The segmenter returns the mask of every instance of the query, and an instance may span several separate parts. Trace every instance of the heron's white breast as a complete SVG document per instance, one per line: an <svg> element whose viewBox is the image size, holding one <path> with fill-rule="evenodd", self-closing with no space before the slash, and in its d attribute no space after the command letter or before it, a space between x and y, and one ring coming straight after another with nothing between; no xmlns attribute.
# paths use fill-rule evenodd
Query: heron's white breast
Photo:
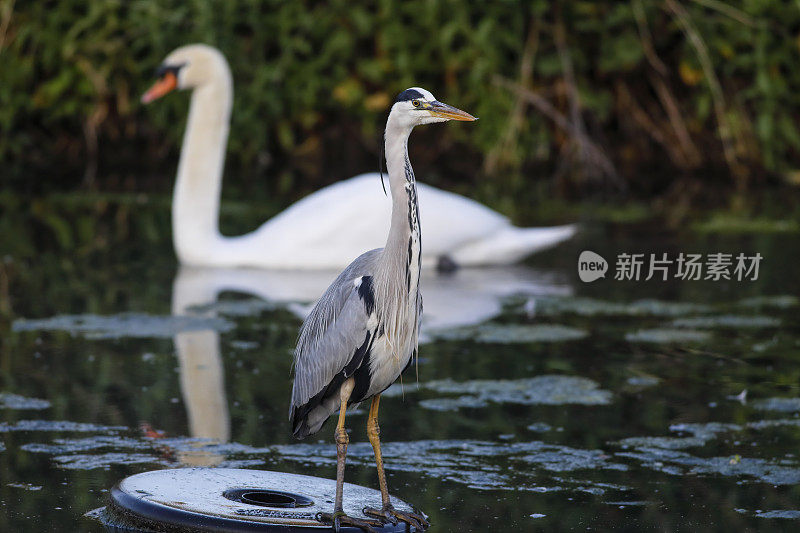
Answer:
<svg viewBox="0 0 800 533"><path fill-rule="evenodd" d="M371 396L384 390L396 380L408 363L412 355L411 350L404 346L399 349L393 349L390 345L385 335L377 338L373 344L372 350L370 354L370 386L367 396Z"/></svg>

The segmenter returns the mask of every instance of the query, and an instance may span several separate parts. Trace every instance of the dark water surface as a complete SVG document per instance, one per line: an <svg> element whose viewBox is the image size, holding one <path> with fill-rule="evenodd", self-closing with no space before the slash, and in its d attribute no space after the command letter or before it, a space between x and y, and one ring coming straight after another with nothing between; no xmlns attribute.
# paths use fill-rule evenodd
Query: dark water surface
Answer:
<svg viewBox="0 0 800 533"><path fill-rule="evenodd" d="M722 531L795 531L800 529L800 363L799 240L793 235L726 237L665 234L654 227L591 226L573 243L514 268L467 271L425 281L426 341L420 349L419 386L412 369L381 403L382 436L391 492L429 513L435 531ZM272 469L329 477L336 475L331 422L308 441L292 441L286 414L291 387L291 353L302 313L333 277L333 273L313 274L178 270L167 242L155 248L127 241L109 243L105 253L46 252L33 259L5 258L8 288L0 330L0 531L102 531L102 525L82 515L104 504L108 489L123 476L154 469L197 464ZM576 258L582 249L591 249L613 260L617 253L760 252L764 257L758 281L622 282L609 277L584 285L576 276ZM347 418L352 431L347 481L377 487L363 408Z"/></svg>

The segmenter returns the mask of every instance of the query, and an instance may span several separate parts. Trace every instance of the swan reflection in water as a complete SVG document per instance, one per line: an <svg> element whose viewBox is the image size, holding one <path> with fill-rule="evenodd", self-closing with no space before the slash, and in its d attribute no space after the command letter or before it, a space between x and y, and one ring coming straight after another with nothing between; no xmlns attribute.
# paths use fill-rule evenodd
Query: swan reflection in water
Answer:
<svg viewBox="0 0 800 533"><path fill-rule="evenodd" d="M424 305L420 342L427 341L426 331L456 328L480 324L499 315L505 299L514 295L530 297L571 294L572 290L563 277L550 272L518 265L514 266L476 269L460 269L450 274L439 274L430 270L423 270L421 280ZM322 293L337 275L336 271L284 271L278 270L197 268L181 266L173 282L172 315L215 315L214 306L222 292L232 292L246 294L271 302L283 304L302 320ZM219 332L210 329L180 332L173 337L179 362L180 382L191 437L203 440L203 444L228 442L231 432ZM221 463L226 457L199 447L195 450L182 450L176 455L181 463L192 466L211 466Z"/></svg>

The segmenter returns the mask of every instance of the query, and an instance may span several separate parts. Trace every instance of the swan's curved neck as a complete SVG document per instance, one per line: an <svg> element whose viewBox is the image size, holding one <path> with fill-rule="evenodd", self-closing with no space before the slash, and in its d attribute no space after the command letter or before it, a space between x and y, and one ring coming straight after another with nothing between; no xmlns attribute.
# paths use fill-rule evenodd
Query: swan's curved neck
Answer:
<svg viewBox="0 0 800 533"><path fill-rule="evenodd" d="M182 263L201 264L203 260L222 240L218 227L218 222L222 177L232 101L232 81L227 65L218 65L206 83L192 91L189 114L181 152L172 206L173 239L176 252Z"/></svg>

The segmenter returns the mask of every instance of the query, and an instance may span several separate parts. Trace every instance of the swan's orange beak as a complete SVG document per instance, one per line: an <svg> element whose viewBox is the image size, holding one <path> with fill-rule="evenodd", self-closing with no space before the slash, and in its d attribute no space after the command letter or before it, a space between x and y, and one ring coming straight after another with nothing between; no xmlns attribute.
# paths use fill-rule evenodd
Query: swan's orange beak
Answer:
<svg viewBox="0 0 800 533"><path fill-rule="evenodd" d="M163 96L177 88L177 78L175 73L171 71L167 71L155 84L142 95L141 100L142 103L147 104Z"/></svg>

